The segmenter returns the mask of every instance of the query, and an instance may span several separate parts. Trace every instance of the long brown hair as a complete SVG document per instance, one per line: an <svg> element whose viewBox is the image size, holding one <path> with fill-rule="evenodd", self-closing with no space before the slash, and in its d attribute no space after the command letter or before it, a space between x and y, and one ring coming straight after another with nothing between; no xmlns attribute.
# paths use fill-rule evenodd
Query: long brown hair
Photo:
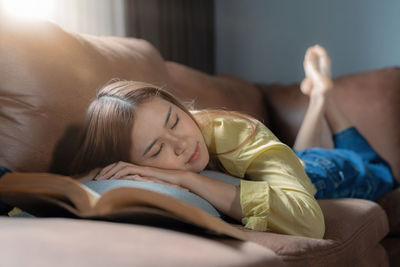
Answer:
<svg viewBox="0 0 400 267"><path fill-rule="evenodd" d="M120 161L130 162L130 156L129 151L132 146L131 137L131 133L135 117L135 108L155 97L159 97L175 105L181 109L191 117L199 127L199 123L191 113L188 108L172 95L158 87L148 83L132 81L116 81L101 88L87 110L82 130L79 150L74 159L69 170L71 175L84 173L96 168L102 168L112 163ZM241 144L232 150L224 152L221 154L229 153L240 147L248 141L255 134L255 123L250 120L248 116L240 113L217 110L204 110L205 113L220 113L229 114L247 119L253 125L253 133ZM226 172L224 168L217 158L217 154L210 154L210 161L207 168Z"/></svg>
<svg viewBox="0 0 400 267"><path fill-rule="evenodd" d="M96 168L101 168L118 161L130 161L129 149L132 145L130 136L135 117L135 108L154 97L159 97L164 99L177 106L184 111L195 121L195 119L184 105L173 96L164 90L148 83L132 81L115 81L105 86L98 91L96 98L92 101L87 110L82 130L80 141L80 148L73 161L70 168L70 174L78 174L86 172Z"/></svg>

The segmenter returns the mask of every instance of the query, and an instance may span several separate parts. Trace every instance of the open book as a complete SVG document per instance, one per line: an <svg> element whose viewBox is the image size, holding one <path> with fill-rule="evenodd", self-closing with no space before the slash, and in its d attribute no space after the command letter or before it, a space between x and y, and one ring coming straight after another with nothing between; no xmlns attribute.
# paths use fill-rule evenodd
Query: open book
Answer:
<svg viewBox="0 0 400 267"><path fill-rule="evenodd" d="M66 217L128 222L157 225L157 221L161 223L177 222L198 227L212 233L231 236L239 239L246 240L246 234L220 219L196 207L164 194L140 188L123 186L110 189L100 195L85 185L70 177L47 173L15 173L5 174L0 180L0 201L19 208L33 215L41 217Z"/></svg>

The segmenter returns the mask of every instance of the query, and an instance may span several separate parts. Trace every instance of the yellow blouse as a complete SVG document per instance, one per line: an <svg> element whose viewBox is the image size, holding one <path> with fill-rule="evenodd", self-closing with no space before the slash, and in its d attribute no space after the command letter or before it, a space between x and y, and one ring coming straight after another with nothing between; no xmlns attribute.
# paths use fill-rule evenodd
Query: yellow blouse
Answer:
<svg viewBox="0 0 400 267"><path fill-rule="evenodd" d="M260 231L266 231L317 238L323 238L325 229L323 213L314 197L316 190L304 170L304 164L288 146L279 141L265 125L255 119L222 111L194 111L193 114L198 122L209 150L211 154L216 154L220 162L230 175L242 178L240 186L240 201L243 214L242 223L248 228Z"/></svg>

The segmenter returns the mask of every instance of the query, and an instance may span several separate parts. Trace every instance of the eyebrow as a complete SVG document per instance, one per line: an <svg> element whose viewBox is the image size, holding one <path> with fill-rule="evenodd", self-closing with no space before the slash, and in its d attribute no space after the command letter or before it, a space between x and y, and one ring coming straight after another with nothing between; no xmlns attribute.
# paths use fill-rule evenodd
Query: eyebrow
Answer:
<svg viewBox="0 0 400 267"><path fill-rule="evenodd" d="M164 123L164 129L166 127L169 121L171 114L172 106L170 106Z"/></svg>
<svg viewBox="0 0 400 267"><path fill-rule="evenodd" d="M165 121L163 127L165 128L167 125L169 121L171 115L172 107L173 106L169 106L169 107ZM159 139L160 138L158 138L154 140L145 150L143 154L143 156L151 150L151 149Z"/></svg>

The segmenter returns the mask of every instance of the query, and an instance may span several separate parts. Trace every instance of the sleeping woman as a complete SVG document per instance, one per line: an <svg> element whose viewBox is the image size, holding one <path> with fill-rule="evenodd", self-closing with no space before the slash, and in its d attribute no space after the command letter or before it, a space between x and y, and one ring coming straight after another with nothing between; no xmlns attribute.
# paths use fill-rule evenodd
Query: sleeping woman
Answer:
<svg viewBox="0 0 400 267"><path fill-rule="evenodd" d="M84 132L79 152L76 156L72 168L72 173L84 173L97 168L94 180L123 179L154 182L179 187L192 192L209 201L216 209L250 229L317 238L323 238L325 229L323 215L316 199L349 197L374 200L394 187L396 183L389 165L378 155L339 109L332 95L333 84L330 74L330 60L325 50L318 45L307 49L304 62L306 76L301 85L301 91L309 97L309 106L295 142L293 149L278 140L266 126L250 116L232 111L210 110L189 110L171 94L151 84L129 81L114 82L101 89L87 111ZM198 174L206 168L221 171L233 176L242 178L241 183L237 186ZM328 122L334 141L335 149L323 149L318 141L324 118Z"/></svg>

